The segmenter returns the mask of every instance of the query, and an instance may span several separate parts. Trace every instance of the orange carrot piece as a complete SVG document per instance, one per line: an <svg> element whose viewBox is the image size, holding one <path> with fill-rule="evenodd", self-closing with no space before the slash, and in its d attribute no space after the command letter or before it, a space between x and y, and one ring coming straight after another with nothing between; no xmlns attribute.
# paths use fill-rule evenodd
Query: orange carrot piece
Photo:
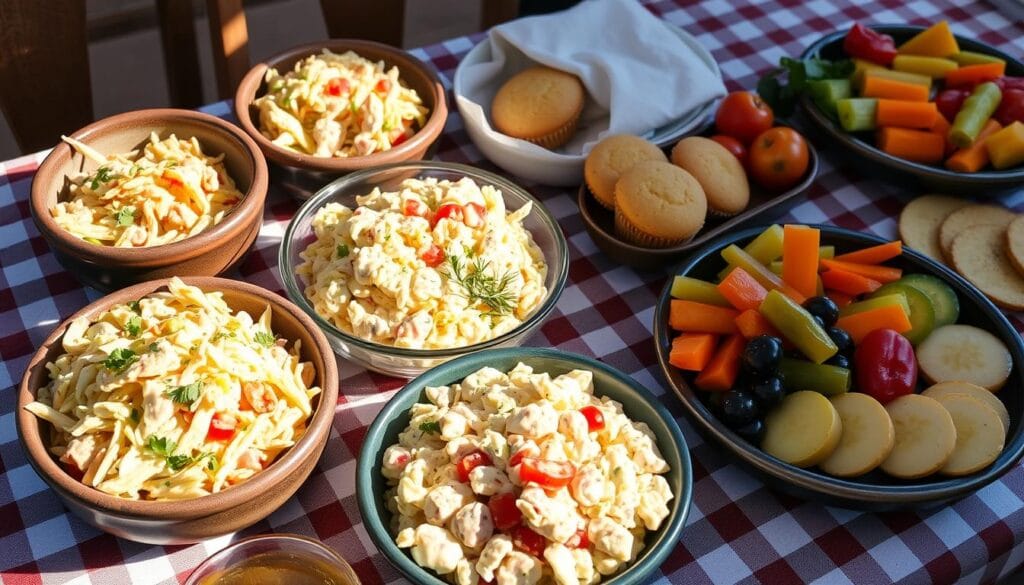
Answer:
<svg viewBox="0 0 1024 585"><path fill-rule="evenodd" d="M915 162L934 164L942 160L945 149L945 138L928 131L915 130L903 128L885 127L879 129L877 133L876 145L885 152L893 156Z"/></svg>
<svg viewBox="0 0 1024 585"><path fill-rule="evenodd" d="M834 290L826 290L826 295L841 309L847 306L853 302L854 296Z"/></svg>
<svg viewBox="0 0 1024 585"><path fill-rule="evenodd" d="M764 299L768 291L753 277L742 268L737 267L728 274L717 286L719 293L728 300L732 306L741 311L749 309L756 309Z"/></svg>
<svg viewBox="0 0 1024 585"><path fill-rule="evenodd" d="M899 279L902 275L901 269L884 266L850 262L832 259L823 259L821 262L822 266L829 269L834 269L845 270L885 284Z"/></svg>
<svg viewBox="0 0 1024 585"><path fill-rule="evenodd" d="M692 332L726 334L736 333L735 319L740 312L732 309L690 301L672 299L670 306L669 323L671 328L684 332Z"/></svg>
<svg viewBox="0 0 1024 585"><path fill-rule="evenodd" d="M857 296L873 292L882 286L882 283L845 270L830 269L822 274L823 283L826 289L835 291L852 296Z"/></svg>
<svg viewBox="0 0 1024 585"><path fill-rule="evenodd" d="M951 129L951 125L941 113L935 117L935 121L932 126L928 131L943 137L944 145L944 150L943 155L947 157L954 153L958 148L949 138L949 133Z"/></svg>
<svg viewBox="0 0 1024 585"><path fill-rule="evenodd" d="M855 343L859 344L866 335L872 331L885 328L894 330L899 333L903 333L911 329L911 324L905 311L898 305L889 305L841 317L836 323L836 327L847 331Z"/></svg>
<svg viewBox="0 0 1024 585"><path fill-rule="evenodd" d="M865 264L879 264L901 255L902 251L902 241L896 240L890 242L835 256L832 260L836 261L851 262Z"/></svg>
<svg viewBox="0 0 1024 585"><path fill-rule="evenodd" d="M820 234L819 230L805 226L786 224L784 228L783 249L783 268L782 277L784 282L796 290L805 297L816 296L816 280L818 269Z"/></svg>
<svg viewBox="0 0 1024 585"><path fill-rule="evenodd" d="M781 336L777 329L756 309L744 310L734 321L741 335L745 338L749 339L762 335Z"/></svg>
<svg viewBox="0 0 1024 585"><path fill-rule="evenodd" d="M924 102L928 102L929 88L923 85L866 75L862 91L862 97Z"/></svg>
<svg viewBox="0 0 1024 585"><path fill-rule="evenodd" d="M988 150L985 146L985 138L1002 129L1002 125L994 119L989 119L973 143L969 146L958 150L946 160L945 167L953 171L965 173L971 173L978 172L989 164Z"/></svg>
<svg viewBox="0 0 1024 585"><path fill-rule="evenodd" d="M876 109L876 125L880 127L897 127L921 129L929 129L935 124L935 117L940 115L934 102L919 102L889 99L878 99Z"/></svg>
<svg viewBox="0 0 1024 585"><path fill-rule="evenodd" d="M946 73L944 80L945 87L952 88L962 86L974 86L981 83L994 80L1004 75L1005 71L1005 61L996 62L964 66Z"/></svg>
<svg viewBox="0 0 1024 585"><path fill-rule="evenodd" d="M713 357L716 343L716 335L705 333L682 333L673 340L669 356L669 363L677 368L690 371L702 371Z"/></svg>
<svg viewBox="0 0 1024 585"><path fill-rule="evenodd" d="M695 379L696 386L702 390L709 391L723 392L731 389L735 383L740 367L740 360L746 344L746 339L741 335L732 335L716 351L712 359Z"/></svg>

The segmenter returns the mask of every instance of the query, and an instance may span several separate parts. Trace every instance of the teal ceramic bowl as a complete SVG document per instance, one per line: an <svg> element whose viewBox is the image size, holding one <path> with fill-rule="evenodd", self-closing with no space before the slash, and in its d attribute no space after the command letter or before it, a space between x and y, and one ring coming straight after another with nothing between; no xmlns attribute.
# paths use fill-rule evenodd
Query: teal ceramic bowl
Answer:
<svg viewBox="0 0 1024 585"><path fill-rule="evenodd" d="M408 425L408 411L414 403L426 401L424 389L429 386L450 385L487 365L506 372L520 362L556 376L575 369L588 369L594 373L595 395L609 397L623 404L624 411L632 420L645 422L655 434L658 446L671 469L665 477L676 496L671 503L671 512L659 530L648 534L646 546L636 561L610 579L601 582L606 585L631 585L639 583L652 571L660 566L679 540L692 500L692 480L691 463L686 443L676 422L660 400L627 375L605 364L584 356L544 348L505 348L481 351L455 359L428 371L411 381L388 402L370 426L359 455L357 467L357 502L367 531L375 545L395 567L414 583L425 585L446 585L444 581L432 572L418 566L406 551L398 548L387 528L390 513L386 508L383 495L388 485L379 470L385 448L397 442L398 434Z"/></svg>

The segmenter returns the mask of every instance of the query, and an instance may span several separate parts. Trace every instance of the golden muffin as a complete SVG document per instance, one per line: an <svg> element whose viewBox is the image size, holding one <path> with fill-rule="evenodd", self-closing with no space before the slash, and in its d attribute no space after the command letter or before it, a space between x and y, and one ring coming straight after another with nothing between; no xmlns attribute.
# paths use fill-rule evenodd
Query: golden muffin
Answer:
<svg viewBox="0 0 1024 585"><path fill-rule="evenodd" d="M623 174L642 161L651 161L668 162L667 156L656 145L637 136L622 134L609 136L601 140L589 153L584 163L584 178L589 190L600 204L611 211L615 209L615 184Z"/></svg>
<svg viewBox="0 0 1024 585"><path fill-rule="evenodd" d="M494 126L501 133L537 144L545 148L554 149L566 143L573 135L585 101L584 88L579 79L573 74L542 66L537 66L522 71L506 81L494 97L491 107L491 115Z"/></svg>
<svg viewBox="0 0 1024 585"><path fill-rule="evenodd" d="M690 173L668 162L642 161L621 176L615 187L615 225L616 235L626 241L641 246L653 248L664 248L682 243L693 237L703 226L707 211L707 201L701 185Z"/></svg>
<svg viewBox="0 0 1024 585"><path fill-rule="evenodd" d="M747 207L750 197L750 189L746 174L739 160L723 146L708 138L694 136L681 139L672 150L670 161L694 176L702 187L707 199L708 213L721 216L732 216L742 211Z"/></svg>

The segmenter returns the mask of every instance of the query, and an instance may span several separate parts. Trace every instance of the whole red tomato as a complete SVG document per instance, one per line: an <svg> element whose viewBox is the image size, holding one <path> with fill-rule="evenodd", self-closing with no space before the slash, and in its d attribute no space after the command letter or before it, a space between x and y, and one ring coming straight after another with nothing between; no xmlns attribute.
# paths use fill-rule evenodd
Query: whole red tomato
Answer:
<svg viewBox="0 0 1024 585"><path fill-rule="evenodd" d="M1024 89L1010 88L1002 90L1002 98L996 111L993 117L1004 126L1009 125L1017 121L1024 122Z"/></svg>
<svg viewBox="0 0 1024 585"><path fill-rule="evenodd" d="M749 171L756 182L767 189L780 190L793 185L803 176L807 169L809 156L806 141L799 133L789 127L776 127L761 133L749 147Z"/></svg>
<svg viewBox="0 0 1024 585"><path fill-rule="evenodd" d="M739 160L742 166L746 167L748 159L748 152L746 146L734 137L721 134L711 136L711 140L715 141L724 147Z"/></svg>
<svg viewBox="0 0 1024 585"><path fill-rule="evenodd" d="M870 395L883 404L914 391L917 381L918 369L916 357L913 346L907 338L891 329L877 329L867 334L861 341L855 350L854 361L857 385L860 391Z"/></svg>
<svg viewBox="0 0 1024 585"><path fill-rule="evenodd" d="M729 94L723 99L715 118L715 123L719 133L734 137L744 144L749 144L761 133L771 128L774 122L774 114L770 107L754 93L745 91L737 91Z"/></svg>

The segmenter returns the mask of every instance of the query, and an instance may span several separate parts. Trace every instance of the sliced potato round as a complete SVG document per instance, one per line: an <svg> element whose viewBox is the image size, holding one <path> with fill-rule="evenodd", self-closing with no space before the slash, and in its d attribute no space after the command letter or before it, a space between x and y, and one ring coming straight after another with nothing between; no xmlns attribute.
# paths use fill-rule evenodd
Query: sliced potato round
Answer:
<svg viewBox="0 0 1024 585"><path fill-rule="evenodd" d="M959 381L936 383L921 394L941 401L942 397L950 395L964 395L979 400L994 410L999 416L1003 425L1004 432L1008 432L1010 424L1010 416L1005 404L995 395L986 389L971 383Z"/></svg>
<svg viewBox="0 0 1024 585"><path fill-rule="evenodd" d="M915 394L908 394L900 397L888 403L885 408L890 416L895 429L895 444L890 454L881 464L882 471L899 478L912 479L927 476L941 469L950 458L956 443L956 430L949 412L935 399Z"/></svg>
<svg viewBox="0 0 1024 585"><path fill-rule="evenodd" d="M842 434L837 446L830 456L819 464L820 468L827 473L840 477L853 477L865 474L878 466L890 453L895 443L895 430L891 418L881 403L867 394L851 392L830 398L832 403L838 413L842 423Z"/></svg>
<svg viewBox="0 0 1024 585"><path fill-rule="evenodd" d="M818 464L832 454L839 442L842 432L842 422L836 409L824 395L813 391L798 391L787 396L765 419L766 431L761 447L766 453L798 467L810 467Z"/></svg>
<svg viewBox="0 0 1024 585"><path fill-rule="evenodd" d="M954 324L937 328L922 342L916 347L916 355L921 372L930 383L953 381L965 381L982 387L994 392L1002 388L1009 376L1012 368L1012 358L1007 348L995 335L979 328L968 325Z"/></svg>
<svg viewBox="0 0 1024 585"><path fill-rule="evenodd" d="M938 401L949 412L956 430L956 442L952 454L940 470L942 474L952 476L961 476L973 473L991 464L1004 449L1005 431L998 414L991 408L980 401L965 395L944 395Z"/></svg>

